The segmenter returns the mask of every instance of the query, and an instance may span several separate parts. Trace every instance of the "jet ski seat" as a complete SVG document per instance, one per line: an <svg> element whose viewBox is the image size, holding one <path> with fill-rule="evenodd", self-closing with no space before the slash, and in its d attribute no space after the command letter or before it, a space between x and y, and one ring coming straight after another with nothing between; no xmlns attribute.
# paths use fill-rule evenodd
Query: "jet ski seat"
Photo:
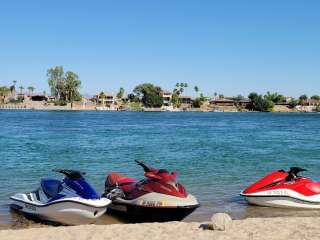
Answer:
<svg viewBox="0 0 320 240"><path fill-rule="evenodd" d="M61 181L54 179L41 179L41 180L40 184L43 191L49 199L55 196L62 190Z"/></svg>
<svg viewBox="0 0 320 240"><path fill-rule="evenodd" d="M116 172L112 172L107 176L106 183L108 183L109 186L113 186L117 185L121 186L134 183L137 182L136 179L130 178L126 176Z"/></svg>

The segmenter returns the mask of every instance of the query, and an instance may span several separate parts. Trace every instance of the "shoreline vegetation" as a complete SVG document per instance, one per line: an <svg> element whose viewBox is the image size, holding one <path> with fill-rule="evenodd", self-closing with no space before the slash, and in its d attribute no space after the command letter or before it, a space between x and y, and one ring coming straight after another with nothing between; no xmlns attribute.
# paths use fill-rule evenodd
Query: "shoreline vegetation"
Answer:
<svg viewBox="0 0 320 240"><path fill-rule="evenodd" d="M66 72L62 66L57 66L47 70L47 80L50 90L50 94L44 91L41 93L35 93L35 88L32 86L25 88L21 85L17 88L17 81L13 81L11 86L0 86L0 109L19 109L42 110L83 110L106 111L132 111L161 112L165 111L176 112L185 111L208 112L311 112L320 112L320 95L314 95L309 98L305 93L298 98L268 92L263 95L253 92L246 97L241 95L228 97L216 92L211 96L204 96L201 92L199 86L189 86L188 83L176 83L172 90L165 90L150 83L144 83L135 87L131 93L126 94L124 88L120 87L118 93L114 94L102 91L92 96L83 96L80 94L81 82L78 75L70 70ZM195 97L182 95L188 87L194 89Z"/></svg>

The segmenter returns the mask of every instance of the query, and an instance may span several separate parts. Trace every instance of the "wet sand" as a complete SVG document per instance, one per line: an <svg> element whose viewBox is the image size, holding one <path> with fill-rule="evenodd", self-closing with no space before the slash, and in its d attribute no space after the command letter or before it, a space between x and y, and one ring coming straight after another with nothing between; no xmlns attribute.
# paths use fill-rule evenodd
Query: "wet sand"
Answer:
<svg viewBox="0 0 320 240"><path fill-rule="evenodd" d="M108 239L118 240L143 239L160 240L167 239L185 240L193 239L202 240L206 239L227 240L236 239L243 240L247 239L252 240L256 239L263 240L283 240L287 239L294 240L308 239L313 240L319 239L320 233L320 218L310 217L283 217L281 218L250 218L242 220L233 220L230 228L225 231L219 231L205 230L199 226L204 223L191 222L193 223L179 222L157 223L129 224L97 225L87 225L66 227L37 228L14 230L4 230L0 231L0 239L15 240L25 240L32 239L45 240L54 239L77 240L82 240L93 239L97 240Z"/></svg>
<svg viewBox="0 0 320 240"><path fill-rule="evenodd" d="M266 218L283 217L290 218L311 217L320 218L320 211L314 210L290 209L285 209L265 207L254 206L245 204L245 205L241 207L241 211L237 212L227 212L232 218L236 220L240 220L250 218ZM52 225L34 221L28 219L14 211L10 211L7 208L6 212L0 213L0 230L9 229L41 228L46 227L52 227ZM207 209L202 209L200 208L192 214L183 220L183 222L201 222L206 221L211 218L212 214L219 211ZM129 224L125 219L115 215L109 213L102 216L94 225Z"/></svg>

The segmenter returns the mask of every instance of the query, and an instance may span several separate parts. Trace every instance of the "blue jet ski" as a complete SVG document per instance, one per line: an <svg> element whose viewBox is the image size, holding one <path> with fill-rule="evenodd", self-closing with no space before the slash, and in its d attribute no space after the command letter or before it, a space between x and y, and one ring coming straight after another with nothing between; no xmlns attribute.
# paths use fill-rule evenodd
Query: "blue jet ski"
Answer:
<svg viewBox="0 0 320 240"><path fill-rule="evenodd" d="M35 217L44 220L69 225L85 224L92 223L106 212L108 206L111 202L109 199L100 197L90 184L84 179L83 175L84 173L77 171L62 169L57 169L53 171L64 174L65 178L61 181L56 179L42 179L40 183L40 187L34 191L26 193L18 193L10 197L12 201L11 208L20 212L28 216Z"/></svg>

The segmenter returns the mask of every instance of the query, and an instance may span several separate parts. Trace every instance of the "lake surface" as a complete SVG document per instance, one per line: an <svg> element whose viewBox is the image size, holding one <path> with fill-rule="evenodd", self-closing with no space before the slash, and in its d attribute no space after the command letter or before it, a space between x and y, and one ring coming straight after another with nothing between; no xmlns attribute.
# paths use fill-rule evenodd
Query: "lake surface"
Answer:
<svg viewBox="0 0 320 240"><path fill-rule="evenodd" d="M319 180L320 172L320 114L284 113L192 113L185 112L173 113L113 112L67 112L25 111L0 111L0 226L15 226L21 219L15 214L9 212L9 196L17 192L32 190L37 187L40 178L46 176L60 176L50 171L54 168L68 168L81 170L87 172L87 178L97 190L102 191L106 174L111 171L118 171L140 179L143 173L142 169L134 163L134 160L142 160L156 167L177 170L179 180L186 186L187 190L195 195L201 203L201 207L186 220L206 220L213 212L229 212L235 219L254 216L274 216L296 214L306 215L319 213L307 211L291 211L249 206L238 194L241 190L270 171L277 169L287 169L291 166L301 166L309 170L305 175Z"/></svg>

